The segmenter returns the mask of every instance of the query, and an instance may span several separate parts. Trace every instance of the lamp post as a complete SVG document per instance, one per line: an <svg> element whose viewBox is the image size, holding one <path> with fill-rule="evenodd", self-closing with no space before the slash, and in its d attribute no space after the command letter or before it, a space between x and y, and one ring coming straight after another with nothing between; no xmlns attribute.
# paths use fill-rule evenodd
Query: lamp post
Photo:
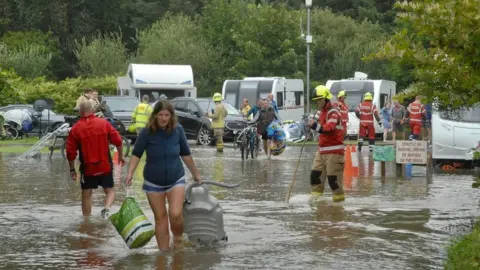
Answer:
<svg viewBox="0 0 480 270"><path fill-rule="evenodd" d="M307 97L307 114L309 114L311 110L310 105L310 45L312 42L312 37L310 34L310 19L311 21L310 15L312 4L312 0L305 0L305 4L307 9L307 26L306 45L307 49L306 56L306 77Z"/></svg>

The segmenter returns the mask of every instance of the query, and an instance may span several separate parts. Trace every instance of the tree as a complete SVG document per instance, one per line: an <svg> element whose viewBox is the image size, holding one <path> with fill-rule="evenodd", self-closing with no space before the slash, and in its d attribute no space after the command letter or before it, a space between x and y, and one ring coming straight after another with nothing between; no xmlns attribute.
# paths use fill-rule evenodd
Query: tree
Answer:
<svg viewBox="0 0 480 270"><path fill-rule="evenodd" d="M138 38L138 50L136 59L138 63L157 64L180 64L191 65L195 76L195 84L201 94L208 95L214 90L219 88L222 82L221 75L224 71L224 65L221 57L222 51L220 47L213 47L201 34L201 28L198 22L184 15L177 15L167 14L163 19L153 24L151 27L140 32Z"/></svg>
<svg viewBox="0 0 480 270"><path fill-rule="evenodd" d="M128 62L126 49L122 41L122 37L118 34L112 33L108 35L97 34L99 35L88 44L85 37L75 43L76 44L74 52L78 60L78 64L79 70L78 74L86 77L97 76L114 75L126 70Z"/></svg>
<svg viewBox="0 0 480 270"><path fill-rule="evenodd" d="M398 19L402 24L403 28L395 34L373 58L391 60L399 63L412 65L414 69L412 74L415 80L414 88L416 92L424 96L430 101L436 99L440 108L444 110L454 110L466 107L470 107L480 101L480 32L478 28L480 24L480 0L463 1L451 0L426 0L424 1L400 2L395 6L402 11L398 14Z"/></svg>
<svg viewBox="0 0 480 270"><path fill-rule="evenodd" d="M38 45L34 44L32 45L26 44L18 48L10 49L4 44L0 42L0 64L7 68L13 68L16 73L23 77L28 78L33 78L41 76L45 76L49 74L48 68L53 55L43 46Z"/></svg>

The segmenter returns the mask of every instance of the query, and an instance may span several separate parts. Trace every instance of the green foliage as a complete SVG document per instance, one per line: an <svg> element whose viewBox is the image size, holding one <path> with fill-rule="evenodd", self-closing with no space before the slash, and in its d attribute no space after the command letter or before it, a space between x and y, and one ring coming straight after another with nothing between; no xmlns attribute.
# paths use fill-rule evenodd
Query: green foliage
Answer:
<svg viewBox="0 0 480 270"><path fill-rule="evenodd" d="M126 48L123 43L121 35L114 33L107 35L100 34L89 43L87 43L85 36L79 41L75 41L75 48L74 52L78 60L79 74L86 77L97 76L114 75L126 70L128 63Z"/></svg>
<svg viewBox="0 0 480 270"><path fill-rule="evenodd" d="M12 77L8 82L16 91L21 101L25 103L30 104L36 100L42 98L51 98L56 102L54 110L60 113L72 114L77 99L83 92L87 88L97 89L101 95L104 94L114 94L116 91L116 86L117 80L115 76L106 76L104 77L67 79L59 82L48 81L44 77L40 77L33 80L24 80L18 77Z"/></svg>
<svg viewBox="0 0 480 270"><path fill-rule="evenodd" d="M461 270L480 269L480 228L477 224L472 232L461 239L452 245L448 249L448 257L445 265L445 269L450 270L463 269Z"/></svg>
<svg viewBox="0 0 480 270"><path fill-rule="evenodd" d="M223 61L221 57L221 48L212 46L201 34L201 28L197 21L183 15L175 15L167 14L163 19L153 24L151 27L140 32L138 36L138 51L136 59L136 63L157 64L184 64L191 65L194 72L196 86L199 90L200 94L209 95L213 91L220 86L223 81L219 80L224 69Z"/></svg>
<svg viewBox="0 0 480 270"><path fill-rule="evenodd" d="M0 43L0 64L5 67L12 68L21 76L28 78L35 78L35 77L48 75L48 67L52 58L52 54L46 50L45 46L37 45L29 45L27 44L24 46L12 49L8 48L5 44Z"/></svg>
<svg viewBox="0 0 480 270"><path fill-rule="evenodd" d="M3 106L10 104L15 104L21 102L19 94L11 84L10 81L19 77L13 72L9 70L4 69L0 67L0 105Z"/></svg>
<svg viewBox="0 0 480 270"><path fill-rule="evenodd" d="M480 23L480 0L468 1L445 0L435 1L429 0L420 2L398 2L396 6L401 10L398 19L404 25L403 29L395 34L375 56L378 59L387 59L410 64L414 67L413 74L416 81L415 88L430 101L437 99L441 110L454 110L466 107L470 107L480 101L480 60L480 33L477 28Z"/></svg>

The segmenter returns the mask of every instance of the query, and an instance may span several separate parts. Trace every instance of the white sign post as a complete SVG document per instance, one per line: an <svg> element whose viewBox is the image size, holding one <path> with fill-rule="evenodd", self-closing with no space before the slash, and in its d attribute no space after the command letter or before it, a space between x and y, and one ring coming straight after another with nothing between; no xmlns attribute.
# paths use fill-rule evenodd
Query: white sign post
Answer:
<svg viewBox="0 0 480 270"><path fill-rule="evenodd" d="M416 141L416 140L410 141L396 141L396 164L405 164L409 163L414 164L419 164L426 165L428 160L427 153L427 141L420 140Z"/></svg>

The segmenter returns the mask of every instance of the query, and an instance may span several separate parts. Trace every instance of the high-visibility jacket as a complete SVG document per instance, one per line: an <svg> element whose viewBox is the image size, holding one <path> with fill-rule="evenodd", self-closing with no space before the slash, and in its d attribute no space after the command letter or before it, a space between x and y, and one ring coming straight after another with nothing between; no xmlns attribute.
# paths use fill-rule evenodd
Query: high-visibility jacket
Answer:
<svg viewBox="0 0 480 270"><path fill-rule="evenodd" d="M208 113L208 117L212 119L212 123L211 127L214 129L219 129L219 128L223 129L226 116L228 115L228 113L223 104L221 102L217 104L216 105L213 113L209 112Z"/></svg>
<svg viewBox="0 0 480 270"><path fill-rule="evenodd" d="M414 101L408 105L407 110L409 114L410 123L413 124L417 124L421 125L423 116L426 115L426 111L424 107L420 102Z"/></svg>
<svg viewBox="0 0 480 270"><path fill-rule="evenodd" d="M135 128L145 128L147 125L149 117L153 110L153 109L149 104L145 103L140 103L134 110L132 114L132 120L133 120L135 124Z"/></svg>
<svg viewBox="0 0 480 270"><path fill-rule="evenodd" d="M321 110L318 121L316 129L319 132L321 126L322 132L319 136L319 144L318 151L322 154L337 154L344 155L344 133L341 114L338 109L338 105L330 103L326 103L328 104Z"/></svg>
<svg viewBox="0 0 480 270"><path fill-rule="evenodd" d="M251 109L251 106L249 105L247 105L243 107L242 111L241 111L244 116L251 120L252 118L252 116L250 115L248 115L248 113Z"/></svg>
<svg viewBox="0 0 480 270"><path fill-rule="evenodd" d="M343 102L338 102L338 108L341 114L342 120L342 124L344 128L345 129L349 120L349 115L348 117L349 110L348 105Z"/></svg>
<svg viewBox="0 0 480 270"><path fill-rule="evenodd" d="M378 120L380 119L377 108L376 107L372 102L373 101L364 101L358 105L355 112L358 117L359 115L360 123L360 124L365 125L374 125L374 117Z"/></svg>

